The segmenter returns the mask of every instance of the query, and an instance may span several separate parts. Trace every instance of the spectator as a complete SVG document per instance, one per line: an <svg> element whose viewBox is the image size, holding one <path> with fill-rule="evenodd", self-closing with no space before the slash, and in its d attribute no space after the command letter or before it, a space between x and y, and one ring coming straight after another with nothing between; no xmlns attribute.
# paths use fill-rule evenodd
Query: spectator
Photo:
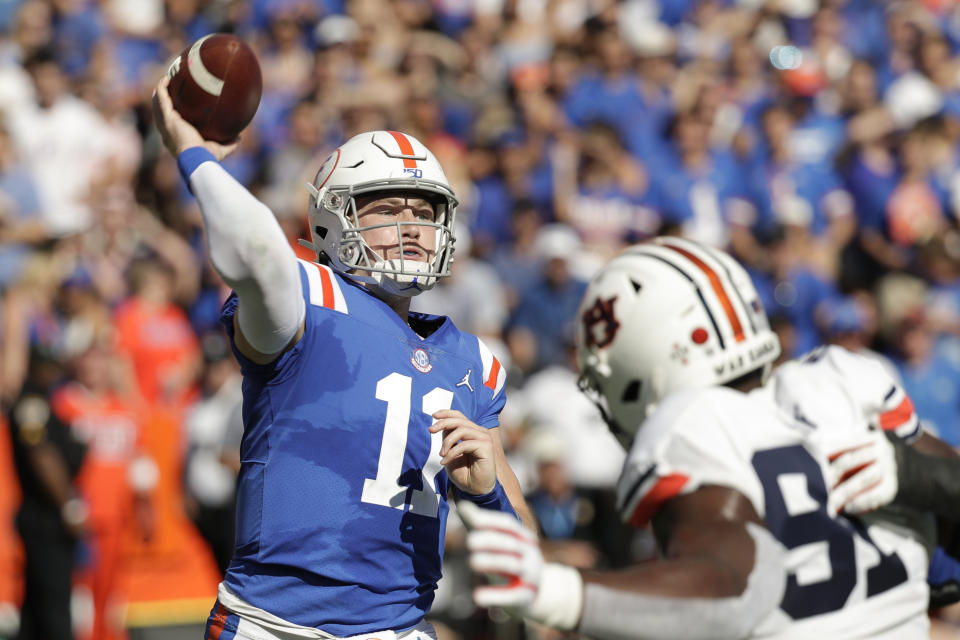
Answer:
<svg viewBox="0 0 960 640"><path fill-rule="evenodd" d="M143 409L133 394L122 359L117 358L108 325L92 326L86 344L78 344L70 362L70 375L65 384L51 396L51 412L69 426L73 435L87 446L87 453L77 479L79 492L89 507L89 538L85 540L83 560L77 567L77 582L88 596L91 609L78 614L78 637L100 640L120 640L126 637L119 608L125 601L121 579L124 535L129 521L135 521L138 535L152 536L152 509L149 492L157 483L156 464L149 458L138 458L137 448Z"/></svg>
<svg viewBox="0 0 960 640"><path fill-rule="evenodd" d="M852 198L844 188L839 177L831 168L818 164L804 164L797 161L792 152L793 116L785 107L775 105L768 108L762 115L763 138L767 152L753 166L750 177L750 187L759 209L754 227L756 233L762 234L779 225L792 225L806 228L810 241L810 254L804 257L809 267L832 279L836 277L841 252L851 239L856 230Z"/></svg>
<svg viewBox="0 0 960 640"><path fill-rule="evenodd" d="M806 257L809 253L809 235L803 226L789 225L776 229L765 242L766 253L769 257L769 270L751 272L762 304L771 311L771 317L786 319L793 339L782 346L788 357L797 357L814 348L819 342L819 334L816 323L817 308L821 303L838 295L836 283L809 268L806 264Z"/></svg>
<svg viewBox="0 0 960 640"><path fill-rule="evenodd" d="M47 351L40 345L31 350L26 382L18 398L13 401L8 417L18 480L22 491L22 500L16 516L17 528L24 546L24 598L20 611L20 629L16 637L25 640L72 640L70 600L74 559L80 541L90 533L89 506L80 494L75 480L84 458L85 447L71 430L51 409L48 397L60 374L59 358L63 355Z"/></svg>
<svg viewBox="0 0 960 640"><path fill-rule="evenodd" d="M729 234L727 224L731 214L731 209L744 194L743 176L733 157L728 153L709 149L709 132L711 124L697 110L675 114L666 133L672 146L659 163L650 167L650 202L666 223L683 229L683 235L717 246L726 246Z"/></svg>
<svg viewBox="0 0 960 640"><path fill-rule="evenodd" d="M574 228L583 241L585 251L599 265L616 253L628 242L652 236L660 226L661 218L649 207L649 201L644 198L648 185L648 176L643 166L621 147L612 128L596 124L590 126L582 135L558 144L554 156L554 201L557 220Z"/></svg>
<svg viewBox="0 0 960 640"><path fill-rule="evenodd" d="M960 447L960 371L960 362L955 353L934 349L936 339L922 306L906 309L895 323L891 340L894 352L894 360L905 390L910 394L917 411L922 418L925 427L953 447Z"/></svg>
<svg viewBox="0 0 960 640"><path fill-rule="evenodd" d="M39 199L31 174L19 160L6 124L0 114L0 290L8 288L19 276L33 246L37 245L48 238L47 230L42 220Z"/></svg>
<svg viewBox="0 0 960 640"><path fill-rule="evenodd" d="M103 118L88 104L71 95L67 80L52 49L40 49L23 62L30 75L37 93L34 106L11 112L9 124L16 146L33 176L41 198L43 220L51 234L61 236L88 229L92 222L92 215L87 200L91 187L107 155L109 138Z"/></svg>
<svg viewBox="0 0 960 640"><path fill-rule="evenodd" d="M876 311L868 294L859 296L853 295L826 300L821 303L816 312L822 338L824 343L838 345L851 352L878 361L892 378L899 381L899 373L890 358L872 349L877 330Z"/></svg>
<svg viewBox="0 0 960 640"><path fill-rule="evenodd" d="M241 411L242 399L239 368L229 351L229 347L221 334L211 332L202 339L205 366L201 380L202 397L188 408L184 422L187 432L189 447L185 463L185 484L187 496L193 501L192 518L212 550L221 574L225 573L233 553L236 509L235 504L236 478L240 468L240 442L243 430Z"/></svg>
<svg viewBox="0 0 960 640"><path fill-rule="evenodd" d="M198 339L192 330L186 315L173 301L173 273L171 268L159 261L141 260L134 264L131 275L133 295L117 308L114 318L121 353L130 358L135 375L134 383L146 403L181 406L192 399L196 392L201 356Z"/></svg>
<svg viewBox="0 0 960 640"><path fill-rule="evenodd" d="M529 435L528 444L537 465L537 487L525 496L539 524L545 558L583 569L594 569L600 561L600 553L595 543L597 531L593 529L596 518L596 511L588 496L582 495L570 481L565 465L564 441L547 427L542 427Z"/></svg>
<svg viewBox="0 0 960 640"><path fill-rule="evenodd" d="M508 323L507 340L513 362L522 373L529 374L566 358L565 346L572 335L575 311L585 288L585 281L575 275L574 266L580 255L581 243L575 231L565 225L555 224L540 229L535 245L535 251L541 262L539 278L530 288L520 293L520 301Z"/></svg>

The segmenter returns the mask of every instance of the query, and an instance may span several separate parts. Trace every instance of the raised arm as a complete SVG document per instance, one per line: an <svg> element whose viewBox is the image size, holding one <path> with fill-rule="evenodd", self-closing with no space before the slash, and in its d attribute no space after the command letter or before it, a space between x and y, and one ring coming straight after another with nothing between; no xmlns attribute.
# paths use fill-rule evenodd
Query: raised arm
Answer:
<svg viewBox="0 0 960 640"><path fill-rule="evenodd" d="M236 148L236 144L224 145L203 139L197 130L174 110L167 89L170 80L165 76L156 87L153 100L155 121L166 147L177 157L181 172L200 205L211 263L224 281L237 293L239 304L234 320L237 349L253 362L266 363L273 360L303 336L305 309L296 257L273 213L227 173L218 163Z"/></svg>

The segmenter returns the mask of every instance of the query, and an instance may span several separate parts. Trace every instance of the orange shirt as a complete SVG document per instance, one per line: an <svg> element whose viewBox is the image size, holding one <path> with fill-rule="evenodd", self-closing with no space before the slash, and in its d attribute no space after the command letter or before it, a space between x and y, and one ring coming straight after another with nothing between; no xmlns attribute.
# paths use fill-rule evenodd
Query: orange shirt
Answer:
<svg viewBox="0 0 960 640"><path fill-rule="evenodd" d="M129 528L125 538L122 567L124 591L127 598L127 624L131 626L148 626L152 624L178 622L201 622L206 619L221 576L209 548L185 513L182 480L185 448L182 411L176 408L154 406L144 418L140 450L153 459L159 468L159 482L151 493L154 522L153 536L145 540L134 527Z"/></svg>
<svg viewBox="0 0 960 640"><path fill-rule="evenodd" d="M138 408L112 393L93 394L77 383L71 383L57 390L51 398L52 408L59 418L70 427L76 437L87 444L88 450L76 481L78 488L89 503L91 522L105 526L119 526L128 515L131 502L131 491L127 477L127 469L136 452L139 427L138 422Z"/></svg>
<svg viewBox="0 0 960 640"><path fill-rule="evenodd" d="M19 506L20 498L20 491L15 469L8 425L4 416L0 413L0 602L9 602L20 603L22 591L22 549L18 536L13 527L15 513Z"/></svg>
<svg viewBox="0 0 960 640"><path fill-rule="evenodd" d="M135 296L121 304L114 315L114 324L117 330L119 349L131 358L140 391L146 401L151 404L162 402L179 402L192 395L196 388L191 372L201 356L199 341L184 312L173 303L154 309ZM168 391L173 388L172 396Z"/></svg>

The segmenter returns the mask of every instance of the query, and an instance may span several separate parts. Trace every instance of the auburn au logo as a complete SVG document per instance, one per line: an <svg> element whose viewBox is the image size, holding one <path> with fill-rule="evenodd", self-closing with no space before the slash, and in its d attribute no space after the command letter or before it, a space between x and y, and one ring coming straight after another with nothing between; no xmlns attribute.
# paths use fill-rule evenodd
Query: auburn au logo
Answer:
<svg viewBox="0 0 960 640"><path fill-rule="evenodd" d="M603 348L609 345L614 339L620 325L614 314L614 305L617 295L607 299L597 298L592 306L583 313L581 318L587 347Z"/></svg>

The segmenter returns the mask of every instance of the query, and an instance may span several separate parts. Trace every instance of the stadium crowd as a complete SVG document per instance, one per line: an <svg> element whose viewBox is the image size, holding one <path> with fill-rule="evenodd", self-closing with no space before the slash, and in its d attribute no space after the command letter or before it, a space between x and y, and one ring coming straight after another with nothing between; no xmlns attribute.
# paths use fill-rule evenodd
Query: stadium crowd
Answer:
<svg viewBox="0 0 960 640"><path fill-rule="evenodd" d="M153 126L149 93L176 54L208 32L237 32L257 50L264 77L263 102L226 169L273 209L299 256L314 259L296 240L308 237L306 184L333 148L360 131L397 128L416 137L437 155L461 203L453 275L413 301L413 309L449 315L462 330L480 335L508 368L508 402L502 416L508 454L542 529L548 556L578 567L620 566L652 554L651 537L618 525L611 495L624 455L590 402L578 392L571 348L576 309L590 276L619 249L658 234L678 234L728 250L748 267L789 359L825 341L880 358L903 384L926 428L957 448L960 440L960 5L949 0L667 0L0 0L0 393L5 431L0 444L0 638L15 632L34 553L50 564L39 573L61 572L80 601L73 609L77 637L120 638L139 629L189 626L205 619L232 548L233 494L241 434L239 370L218 319L227 292L206 258L198 209ZM462 638L518 632L502 619L475 611L455 531L450 532L446 577L434 608L436 619ZM52 502L67 528L57 537L24 507L31 501ZM960 633L960 616L947 610L935 614L943 637ZM45 442L57 451L51 459L30 454Z"/></svg>

